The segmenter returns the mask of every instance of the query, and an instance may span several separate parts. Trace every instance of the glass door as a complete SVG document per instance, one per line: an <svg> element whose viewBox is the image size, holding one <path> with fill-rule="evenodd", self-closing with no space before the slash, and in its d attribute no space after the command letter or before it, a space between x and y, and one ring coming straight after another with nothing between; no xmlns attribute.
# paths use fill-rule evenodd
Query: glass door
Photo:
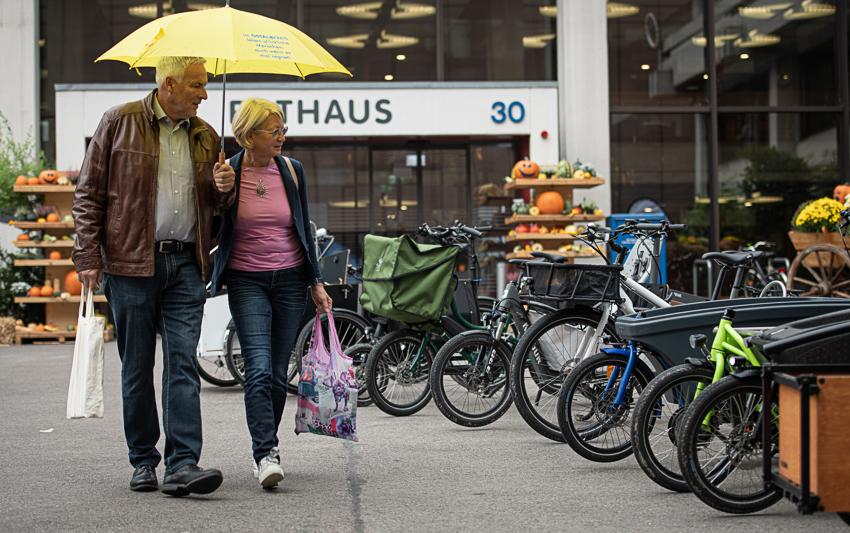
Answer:
<svg viewBox="0 0 850 533"><path fill-rule="evenodd" d="M417 154L415 150L399 149L373 149L371 153L372 167L372 232L379 234L387 234L414 233L419 225L418 209L419 211L417 168Z"/></svg>

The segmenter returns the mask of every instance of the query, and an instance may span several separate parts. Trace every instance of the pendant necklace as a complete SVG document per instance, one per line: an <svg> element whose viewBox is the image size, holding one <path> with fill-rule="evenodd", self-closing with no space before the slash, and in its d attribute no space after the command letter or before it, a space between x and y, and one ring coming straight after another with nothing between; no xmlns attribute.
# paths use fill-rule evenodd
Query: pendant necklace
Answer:
<svg viewBox="0 0 850 533"><path fill-rule="evenodd" d="M266 176L266 173L268 169L267 165L264 170L262 178L258 178L254 172L253 168L249 168L249 169L254 177L258 182L256 188L256 192L260 197L264 197L267 195L268 191L267 187L263 183Z"/></svg>

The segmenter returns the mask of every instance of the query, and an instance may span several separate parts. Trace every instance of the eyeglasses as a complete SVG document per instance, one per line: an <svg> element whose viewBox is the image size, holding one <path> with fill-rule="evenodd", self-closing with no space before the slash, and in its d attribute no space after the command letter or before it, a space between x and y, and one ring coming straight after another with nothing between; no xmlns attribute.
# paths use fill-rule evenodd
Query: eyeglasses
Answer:
<svg viewBox="0 0 850 533"><path fill-rule="evenodd" d="M281 134L285 136L288 130L288 126L284 126L283 128L278 128L271 130L272 131L255 129L254 131L262 132L271 134L271 135L276 138Z"/></svg>

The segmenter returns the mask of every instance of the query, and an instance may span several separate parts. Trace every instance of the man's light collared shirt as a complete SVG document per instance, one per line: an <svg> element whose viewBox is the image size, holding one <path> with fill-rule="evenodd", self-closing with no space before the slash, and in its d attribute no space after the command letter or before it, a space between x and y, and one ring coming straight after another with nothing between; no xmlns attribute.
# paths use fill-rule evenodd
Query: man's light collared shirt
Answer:
<svg viewBox="0 0 850 533"><path fill-rule="evenodd" d="M195 242L195 201L194 176L188 136L189 120L185 118L175 125L160 106L155 95L153 99L153 108L160 125L160 152L158 170L156 205L156 222L155 241L170 240L188 242Z"/></svg>

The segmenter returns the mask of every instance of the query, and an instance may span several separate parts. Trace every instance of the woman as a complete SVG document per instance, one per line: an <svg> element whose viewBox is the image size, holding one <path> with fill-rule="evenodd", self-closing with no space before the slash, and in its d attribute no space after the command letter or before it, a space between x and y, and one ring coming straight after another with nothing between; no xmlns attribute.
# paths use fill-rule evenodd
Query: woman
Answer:
<svg viewBox="0 0 850 533"><path fill-rule="evenodd" d="M286 400L287 370L292 349L306 304L308 288L319 312L327 312L331 307L331 299L324 290L313 239L311 234L304 171L301 163L280 156L286 130L282 108L269 100L250 98L242 103L233 120L233 131L237 142L245 149L229 160L236 174L236 197L230 210L224 214L210 293L214 296L226 284L229 297L229 305L240 343L245 366L245 402L247 421L252 439L255 476L264 488L273 488L283 479L284 473L280 465L277 432Z"/></svg>

